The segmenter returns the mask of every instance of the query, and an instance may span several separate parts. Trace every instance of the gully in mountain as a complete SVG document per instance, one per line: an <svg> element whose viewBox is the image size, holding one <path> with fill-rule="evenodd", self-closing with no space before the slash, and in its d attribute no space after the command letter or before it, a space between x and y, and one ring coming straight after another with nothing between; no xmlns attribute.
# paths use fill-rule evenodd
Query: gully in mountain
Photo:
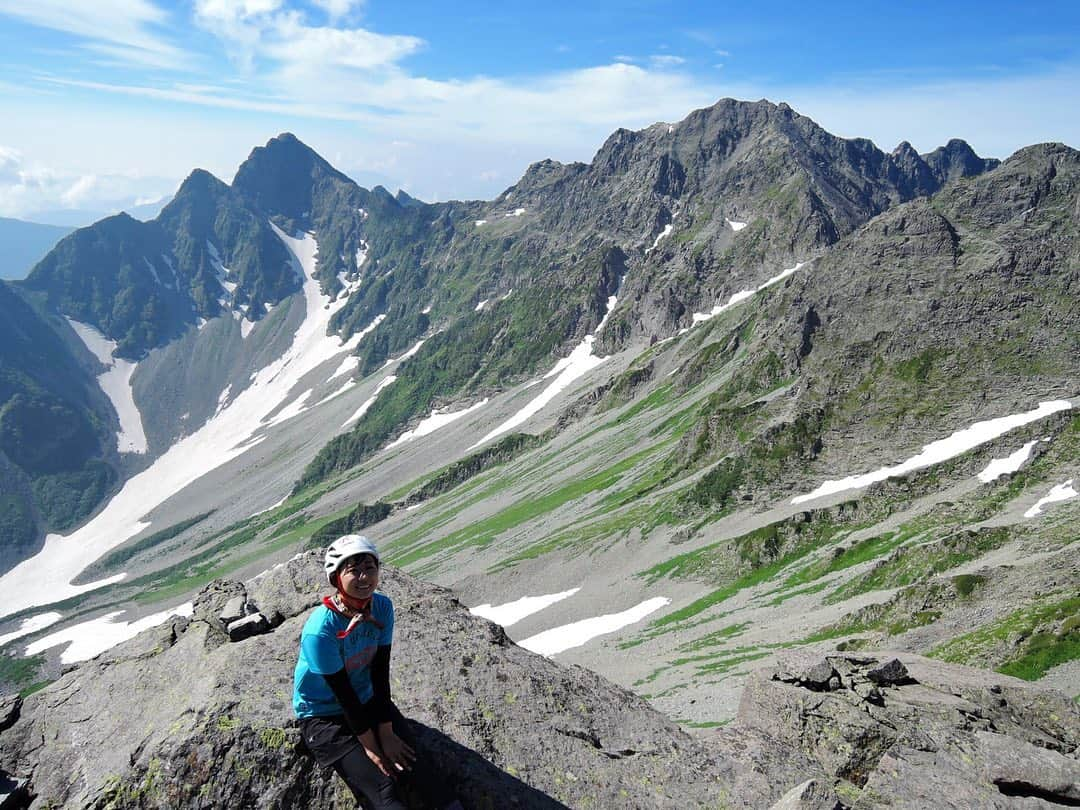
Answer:
<svg viewBox="0 0 1080 810"><path fill-rule="evenodd" d="M422 793L426 807L462 810L461 805L417 757L407 722L390 699L389 668L394 621L393 601L378 591L380 557L374 543L360 535L344 535L332 543L326 552L324 569L329 582L337 591L312 612L302 631L299 656L294 675L294 707L307 748L321 765L335 768L358 799L372 810L406 810L398 791L399 781L406 781Z"/></svg>

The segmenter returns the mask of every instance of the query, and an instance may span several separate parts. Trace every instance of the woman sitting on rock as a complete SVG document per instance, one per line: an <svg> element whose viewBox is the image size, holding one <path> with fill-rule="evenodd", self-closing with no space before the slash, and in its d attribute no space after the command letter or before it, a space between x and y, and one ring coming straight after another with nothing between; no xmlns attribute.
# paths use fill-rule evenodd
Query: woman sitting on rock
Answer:
<svg viewBox="0 0 1080 810"><path fill-rule="evenodd" d="M412 736L405 720L390 698L389 668L394 621L393 601L378 591L380 558L373 542L360 535L345 535L332 543L325 556L326 579L337 591L312 612L302 631L299 656L294 675L294 706L304 741L318 763L335 768L358 800L365 800L370 810L405 810L397 789L399 779L406 779L424 794L427 807L461 810L461 806L438 780L420 772Z"/></svg>

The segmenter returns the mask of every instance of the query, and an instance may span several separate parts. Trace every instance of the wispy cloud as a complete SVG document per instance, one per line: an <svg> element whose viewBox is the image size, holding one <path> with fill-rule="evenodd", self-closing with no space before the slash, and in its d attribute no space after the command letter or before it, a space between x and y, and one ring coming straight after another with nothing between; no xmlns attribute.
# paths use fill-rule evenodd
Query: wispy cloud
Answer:
<svg viewBox="0 0 1080 810"><path fill-rule="evenodd" d="M686 59L677 55L663 54L650 56L650 62L654 67L663 68L677 67L685 64Z"/></svg>
<svg viewBox="0 0 1080 810"><path fill-rule="evenodd" d="M327 65L366 70L390 67L422 46L422 39L405 35L384 35L362 28L341 28L333 24L358 4L337 0L320 3L330 16L330 25L311 25L305 15L294 9L286 9L279 0L195 0L195 20L206 30L218 37L247 71L264 61L286 72L314 72Z"/></svg>
<svg viewBox="0 0 1080 810"><path fill-rule="evenodd" d="M28 212L59 207L91 210L97 212L120 210L140 196L140 189L152 186L160 189L163 179L142 177L136 172L99 175L93 173L79 174L29 163L19 150L0 145L0 216L25 216Z"/></svg>
<svg viewBox="0 0 1080 810"><path fill-rule="evenodd" d="M94 2L74 3L62 0L0 0L0 13L32 25L66 33L83 40L83 46L125 63L154 67L180 68L190 63L188 56L165 38L160 29L171 21L169 13L148 0L98 0Z"/></svg>
<svg viewBox="0 0 1080 810"><path fill-rule="evenodd" d="M336 21L347 16L364 4L364 0L313 0L313 3L318 7L322 8L328 15L332 21Z"/></svg>

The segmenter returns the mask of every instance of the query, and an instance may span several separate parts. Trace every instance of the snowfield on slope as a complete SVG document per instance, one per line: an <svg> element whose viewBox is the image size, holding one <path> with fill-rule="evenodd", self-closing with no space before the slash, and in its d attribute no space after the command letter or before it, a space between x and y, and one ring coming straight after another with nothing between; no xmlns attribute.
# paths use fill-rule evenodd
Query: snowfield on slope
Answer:
<svg viewBox="0 0 1080 810"><path fill-rule="evenodd" d="M472 451L496 437L523 423L537 413L560 393L589 371L605 362L609 357L598 357L593 354L593 344L596 336L603 328L617 303L617 296L609 296L605 314L594 333L586 336L578 346L573 349L569 356L558 361L542 379L556 378L541 393L516 413L487 434L469 448L468 452ZM620 279L620 288L624 279Z"/></svg>
<svg viewBox="0 0 1080 810"><path fill-rule="evenodd" d="M148 447L140 413L134 401L131 379L139 364L113 356L117 343L108 339L92 326L67 318L68 322L89 351L108 369L97 377L100 387L112 404L119 418L120 428L117 438L117 448L120 453L130 452L146 454Z"/></svg>
<svg viewBox="0 0 1080 810"><path fill-rule="evenodd" d="M944 438L925 445L920 453L896 465L883 467L868 473L826 481L810 493L794 497L791 502L795 505L826 496L854 489L859 489L888 478L900 476L912 471L944 462L1019 427L1073 407L1070 401L1064 400L1040 402L1038 407L1026 412L977 422Z"/></svg>
<svg viewBox="0 0 1080 810"><path fill-rule="evenodd" d="M293 388L308 372L356 348L358 335L345 342L327 331L331 319L347 300L331 301L321 290L314 276L318 246L313 235L288 236L274 225L275 232L289 250L295 269L303 278L304 317L284 354L254 374L250 385L196 431L176 443L144 471L130 478L101 512L70 535L48 534L42 551L0 576L0 590L5 594L0 617L38 605L51 603L122 580L125 573L82 585L70 584L80 571L109 550L136 536L150 525L144 516L200 477L235 458L265 438L263 421L283 404L302 399L291 396Z"/></svg>

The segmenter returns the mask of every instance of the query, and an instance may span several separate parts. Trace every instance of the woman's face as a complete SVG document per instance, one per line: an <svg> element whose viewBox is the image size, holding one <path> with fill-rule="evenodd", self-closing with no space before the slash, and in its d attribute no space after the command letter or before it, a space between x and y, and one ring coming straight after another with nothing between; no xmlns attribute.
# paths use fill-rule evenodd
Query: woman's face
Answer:
<svg viewBox="0 0 1080 810"><path fill-rule="evenodd" d="M344 593L354 598L363 599L370 597L376 590L379 580L379 566L375 558L368 554L362 554L348 558L338 570L338 588Z"/></svg>

